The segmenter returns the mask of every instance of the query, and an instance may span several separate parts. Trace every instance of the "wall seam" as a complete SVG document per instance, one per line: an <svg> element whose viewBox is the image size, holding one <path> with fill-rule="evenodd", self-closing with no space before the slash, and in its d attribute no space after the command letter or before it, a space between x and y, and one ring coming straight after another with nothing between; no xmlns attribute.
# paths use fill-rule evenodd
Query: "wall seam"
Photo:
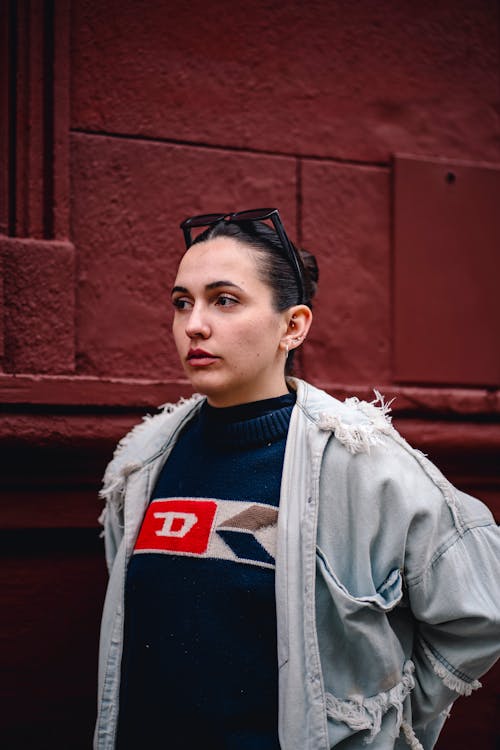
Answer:
<svg viewBox="0 0 500 750"><path fill-rule="evenodd" d="M302 161L300 157L296 157L296 241L299 248L302 244L302 211L303 207L302 184Z"/></svg>
<svg viewBox="0 0 500 750"><path fill-rule="evenodd" d="M286 152L222 144L213 144L202 142L178 139L148 136L140 134L131 134L114 132L102 130L90 130L74 127L70 129L70 134L78 134L96 137L102 137L151 143L159 143L170 145L211 150L226 151L255 155L275 157L316 161L359 167L378 168L386 169L390 168L390 161L374 161L349 159L324 155L306 154L297 155L293 152Z"/></svg>

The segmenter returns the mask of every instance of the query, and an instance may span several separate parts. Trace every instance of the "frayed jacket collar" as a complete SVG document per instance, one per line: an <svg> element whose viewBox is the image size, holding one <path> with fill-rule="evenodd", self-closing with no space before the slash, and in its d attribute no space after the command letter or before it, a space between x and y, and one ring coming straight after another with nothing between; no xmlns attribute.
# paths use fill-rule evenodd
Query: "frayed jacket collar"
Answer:
<svg viewBox="0 0 500 750"><path fill-rule="evenodd" d="M288 384L297 391L297 408L301 409L308 419L321 430L332 432L342 445L351 453L369 452L370 448L381 443L384 435L391 431L390 404L386 404L380 393L375 391L376 398L371 402L361 401L355 397L342 402L300 379L288 377ZM169 403L162 405L160 414L147 416L134 429L119 442L112 461L106 470L101 497L106 498L116 490L118 485L131 473L137 470L157 456L165 447L165 442L187 421L199 410L205 399L197 393L190 398L181 400L175 404ZM325 402L329 406L325 410Z"/></svg>

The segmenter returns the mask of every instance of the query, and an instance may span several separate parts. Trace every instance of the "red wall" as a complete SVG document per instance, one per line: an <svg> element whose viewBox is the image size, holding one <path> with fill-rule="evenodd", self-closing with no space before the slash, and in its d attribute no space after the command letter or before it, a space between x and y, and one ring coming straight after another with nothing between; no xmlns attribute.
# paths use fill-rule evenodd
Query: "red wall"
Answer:
<svg viewBox="0 0 500 750"><path fill-rule="evenodd" d="M462 360L429 382L404 361L405 322L419 315L418 299L427 296L425 269L417 264L411 304L401 293L399 269L411 241L418 256L423 196L431 182L451 172L479 180L500 170L499 77L499 3L452 0L419 3L319 0L305 4L255 1L250 7L221 0L203 3L61 0L7 0L0 9L0 252L1 442L0 533L4 558L0 573L8 605L2 623L6 676L2 682L3 734L15 748L89 748L94 715L96 646L105 575L97 526L99 478L116 441L143 413L188 391L170 341L168 291L183 244L178 223L190 213L278 205L290 235L319 256L321 280L314 327L299 363L303 375L337 395L370 396L372 386L395 398L394 415L401 432L438 462L458 485L485 499L500 520L500 409L498 352L492 351L481 374L471 366L466 337L462 341ZM484 679L484 690L458 703L439 743L440 750L496 746L495 702L499 696L497 670ZM469 298L471 283L477 298L486 297L485 280L468 278L457 294L444 296L432 341L432 361L443 361L447 336L457 336L454 313ZM442 195L461 219L481 241L460 244L460 257L475 256L499 232L494 211L484 215L491 232L482 234L470 205L457 191ZM500 325L495 316L480 311L469 334L487 350ZM397 179L409 159L419 165L419 185ZM425 332L412 340L412 350L430 362ZM447 237L440 214L432 218L433 236ZM443 255L453 267L453 248L444 240Z"/></svg>

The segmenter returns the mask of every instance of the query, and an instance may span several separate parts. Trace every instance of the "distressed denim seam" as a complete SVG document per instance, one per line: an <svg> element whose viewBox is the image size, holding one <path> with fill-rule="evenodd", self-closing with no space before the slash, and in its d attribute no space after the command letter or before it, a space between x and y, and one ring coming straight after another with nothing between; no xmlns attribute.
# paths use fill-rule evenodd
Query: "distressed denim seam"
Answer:
<svg viewBox="0 0 500 750"><path fill-rule="evenodd" d="M432 646L429 642L422 638L421 639L425 645L438 661L450 672L465 682L471 684L475 682L474 678L471 677L465 673L460 670L456 668L438 651Z"/></svg>
<svg viewBox="0 0 500 750"><path fill-rule="evenodd" d="M467 534L479 528L486 528L494 526L490 521L478 521L477 523L468 525L462 533L457 533L452 536L437 549L426 568L412 577L406 576L405 580L409 587L419 585L437 563L445 554L449 550Z"/></svg>

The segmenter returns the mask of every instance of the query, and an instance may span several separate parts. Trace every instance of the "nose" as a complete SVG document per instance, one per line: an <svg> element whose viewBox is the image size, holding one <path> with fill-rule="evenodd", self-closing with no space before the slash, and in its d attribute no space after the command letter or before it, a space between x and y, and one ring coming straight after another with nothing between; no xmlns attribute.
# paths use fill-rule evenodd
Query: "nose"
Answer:
<svg viewBox="0 0 500 750"><path fill-rule="evenodd" d="M205 339L209 337L211 332L207 318L206 311L201 307L195 304L192 309L187 320L185 330L187 336L191 339L198 337Z"/></svg>

